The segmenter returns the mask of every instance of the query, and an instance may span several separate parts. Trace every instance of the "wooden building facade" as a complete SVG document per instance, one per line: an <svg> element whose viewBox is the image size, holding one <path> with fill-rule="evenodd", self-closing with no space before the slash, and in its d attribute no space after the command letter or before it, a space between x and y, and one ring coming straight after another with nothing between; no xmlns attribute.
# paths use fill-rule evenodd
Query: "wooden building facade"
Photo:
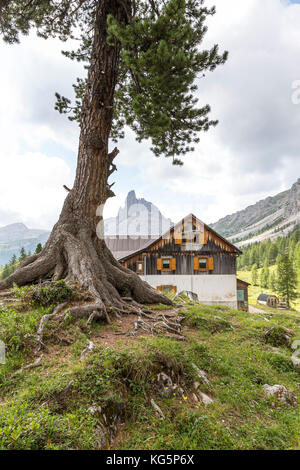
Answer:
<svg viewBox="0 0 300 470"><path fill-rule="evenodd" d="M162 236L154 240L148 241L143 247L119 257L119 261L127 268L137 273L146 281L155 288L162 290L167 289L177 292L184 290L188 290L197 294L200 302L211 304L223 304L234 308L238 307L236 269L236 258L241 254L240 250L194 216L190 214Z"/></svg>

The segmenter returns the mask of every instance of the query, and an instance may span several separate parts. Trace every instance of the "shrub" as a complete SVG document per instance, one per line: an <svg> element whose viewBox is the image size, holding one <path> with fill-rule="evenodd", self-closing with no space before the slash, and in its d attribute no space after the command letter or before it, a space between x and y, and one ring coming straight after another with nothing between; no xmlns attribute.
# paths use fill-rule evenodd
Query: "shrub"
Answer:
<svg viewBox="0 0 300 470"><path fill-rule="evenodd" d="M0 339L5 343L8 350L22 350L31 340L36 331L39 320L43 314L50 313L46 310L39 310L27 313L26 314L17 312L11 308L3 307L0 310Z"/></svg>
<svg viewBox="0 0 300 470"><path fill-rule="evenodd" d="M79 297L79 295L74 288L68 286L64 280L60 280L41 285L35 286L27 286L19 288L15 286L14 290L16 297L20 299L24 303L32 305L38 305L46 307L52 305L57 305L63 302L73 300Z"/></svg>
<svg viewBox="0 0 300 470"><path fill-rule="evenodd" d="M272 354L268 359L268 361L277 371L282 372L288 372L293 371L293 368L292 363L290 359L280 354Z"/></svg>
<svg viewBox="0 0 300 470"><path fill-rule="evenodd" d="M265 335L265 339L268 344L270 344L275 347L289 344L290 340L290 338L288 332L285 328L278 326L276 326L267 331Z"/></svg>

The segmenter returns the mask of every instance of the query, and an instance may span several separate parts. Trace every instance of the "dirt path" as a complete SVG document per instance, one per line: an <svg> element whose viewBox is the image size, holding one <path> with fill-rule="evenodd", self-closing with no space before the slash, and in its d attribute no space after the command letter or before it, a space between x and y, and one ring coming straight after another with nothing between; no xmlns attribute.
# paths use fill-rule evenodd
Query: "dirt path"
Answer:
<svg viewBox="0 0 300 470"><path fill-rule="evenodd" d="M249 313L266 313L265 311L257 309L258 308L251 306L253 305L249 305Z"/></svg>

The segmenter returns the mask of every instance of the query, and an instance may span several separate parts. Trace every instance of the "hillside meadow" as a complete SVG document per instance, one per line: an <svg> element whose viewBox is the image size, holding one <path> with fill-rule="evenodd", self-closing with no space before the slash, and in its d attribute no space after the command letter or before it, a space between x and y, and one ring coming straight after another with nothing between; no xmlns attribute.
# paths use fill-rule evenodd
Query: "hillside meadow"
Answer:
<svg viewBox="0 0 300 470"><path fill-rule="evenodd" d="M42 316L53 312L57 299L54 292L43 304L33 303L26 289L14 293L18 298L17 302L0 307L0 335L7 347L6 365L0 365L0 449L185 449L189 450L226 449L300 449L299 373L294 370L291 361L291 341L300 337L300 312L251 314L219 306L204 306L181 298L181 304L168 309L161 305L147 307L151 317L172 317L174 312L182 317L184 338L169 334L148 334L142 330L135 330L136 315L129 315L122 319L114 319L111 325L99 321L87 326L85 319L70 320L67 315L58 321L50 320L45 330L43 350L36 355L35 335ZM287 405L274 398L265 396L264 384L282 385L292 392L293 400ZM290 343L283 340L283 331L289 331ZM265 334L274 327L274 334L268 340ZM93 342L93 348L87 348Z"/></svg>
<svg viewBox="0 0 300 470"><path fill-rule="evenodd" d="M249 299L249 304L253 306L261 308L261 305L257 304L257 300L258 296L262 293L269 294L277 294L272 290L267 288L263 288L259 286L255 286L251 284L252 281L251 276L251 271L247 270L239 270L236 276L240 279L250 283L249 290L248 289ZM299 298L292 302L291 301L291 306L292 310L296 310L300 312L300 272L298 269L298 286ZM274 265L269 267L270 273L275 272L277 267ZM257 272L258 272L258 279L259 281L262 268L259 268ZM272 310L271 308L266 310Z"/></svg>

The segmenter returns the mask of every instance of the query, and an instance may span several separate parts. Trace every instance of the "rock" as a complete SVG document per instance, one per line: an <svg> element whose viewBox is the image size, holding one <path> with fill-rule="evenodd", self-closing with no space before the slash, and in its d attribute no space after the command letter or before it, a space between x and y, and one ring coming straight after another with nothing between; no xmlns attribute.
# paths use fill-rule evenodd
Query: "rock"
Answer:
<svg viewBox="0 0 300 470"><path fill-rule="evenodd" d="M291 357L293 358L291 358L293 366L296 371L300 372L300 359L293 356Z"/></svg>
<svg viewBox="0 0 300 470"><path fill-rule="evenodd" d="M94 405L88 408L88 412L92 414L94 416L98 414L100 415L102 410L100 406L96 405Z"/></svg>
<svg viewBox="0 0 300 470"><path fill-rule="evenodd" d="M172 396L177 387L177 386L173 384L172 380L168 375L163 372L162 372L157 375L157 380L159 392L162 396L168 397Z"/></svg>
<svg viewBox="0 0 300 470"><path fill-rule="evenodd" d="M215 401L209 397L209 396L202 392L199 392L199 396L200 400L203 405L207 406L213 403Z"/></svg>
<svg viewBox="0 0 300 470"><path fill-rule="evenodd" d="M153 408L163 419L165 418L164 414L160 408L155 402L152 398L150 401L150 402Z"/></svg>
<svg viewBox="0 0 300 470"><path fill-rule="evenodd" d="M299 340L295 340L291 346L294 351L293 355L292 355L291 359L293 366L296 371L300 372L300 358L298 357L300 354L300 342Z"/></svg>
<svg viewBox="0 0 300 470"><path fill-rule="evenodd" d="M175 298L182 296L180 295L185 295L190 301L195 302L199 302L198 295L196 293L189 291L181 291L181 292L177 294Z"/></svg>
<svg viewBox="0 0 300 470"><path fill-rule="evenodd" d="M207 385L210 385L210 383L205 372L204 371L199 369L196 365L196 364L193 363L192 366L195 370L198 376L201 380L201 381Z"/></svg>
<svg viewBox="0 0 300 470"><path fill-rule="evenodd" d="M290 391L285 387L281 385L276 384L278 385L271 386L267 384L263 385L265 395L269 397L273 396L283 403L288 404L293 404L298 401L297 400L296 396Z"/></svg>
<svg viewBox="0 0 300 470"><path fill-rule="evenodd" d="M93 342L91 341L89 341L87 346L82 352L80 358L80 360L83 360L87 354L91 353L94 350L95 346Z"/></svg>
<svg viewBox="0 0 300 470"><path fill-rule="evenodd" d="M195 390L197 391L198 387L199 389L200 383L196 381L195 381L193 384Z"/></svg>

